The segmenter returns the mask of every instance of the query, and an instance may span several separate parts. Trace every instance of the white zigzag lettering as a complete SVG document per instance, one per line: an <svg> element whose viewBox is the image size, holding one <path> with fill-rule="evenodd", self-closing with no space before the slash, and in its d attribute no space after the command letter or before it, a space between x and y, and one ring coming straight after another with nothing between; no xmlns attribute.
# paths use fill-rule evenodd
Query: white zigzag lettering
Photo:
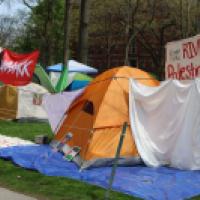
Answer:
<svg viewBox="0 0 200 200"><path fill-rule="evenodd" d="M16 74L16 77L20 76L23 77L26 75L26 76L30 77L30 75L28 69L29 65L34 61L28 60L24 60L26 61L20 62L6 61L2 61L1 67L0 68L0 72L3 72L7 73Z"/></svg>

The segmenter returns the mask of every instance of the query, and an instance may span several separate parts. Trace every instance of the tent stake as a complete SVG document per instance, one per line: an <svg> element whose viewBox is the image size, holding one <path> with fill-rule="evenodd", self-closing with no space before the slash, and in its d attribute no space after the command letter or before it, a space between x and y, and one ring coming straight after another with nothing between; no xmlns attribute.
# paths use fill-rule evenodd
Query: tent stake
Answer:
<svg viewBox="0 0 200 200"><path fill-rule="evenodd" d="M127 127L128 125L126 121L123 125L122 130L120 137L119 143L117 149L114 160L114 163L112 167L111 175L109 179L109 184L105 194L105 200L108 200L110 196L110 192L112 188L112 186L116 172L118 162L119 156L120 158L120 153L123 143L123 142L126 132Z"/></svg>

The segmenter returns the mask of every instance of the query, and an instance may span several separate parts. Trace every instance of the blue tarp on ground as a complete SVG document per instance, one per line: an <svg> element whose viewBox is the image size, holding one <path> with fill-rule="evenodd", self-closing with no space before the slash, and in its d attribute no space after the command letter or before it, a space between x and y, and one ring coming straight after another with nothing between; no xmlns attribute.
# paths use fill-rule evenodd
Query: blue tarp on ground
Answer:
<svg viewBox="0 0 200 200"><path fill-rule="evenodd" d="M184 199L200 194L200 171L185 171L167 168L166 167L156 168L150 168L143 166L136 166L134 167L118 167L113 187L113 190L119 191L136 197L140 197L146 199L154 199L158 200L167 199L175 200ZM107 186L110 175L111 169L110 167L96 168L79 172L78 167L73 163L65 161L60 153L56 153L51 151L50 147L46 145L40 146L30 146L12 147L0 149L0 157L13 160L13 162L25 168L36 170L46 175L53 176L60 176L67 177L79 180L106 188Z"/></svg>

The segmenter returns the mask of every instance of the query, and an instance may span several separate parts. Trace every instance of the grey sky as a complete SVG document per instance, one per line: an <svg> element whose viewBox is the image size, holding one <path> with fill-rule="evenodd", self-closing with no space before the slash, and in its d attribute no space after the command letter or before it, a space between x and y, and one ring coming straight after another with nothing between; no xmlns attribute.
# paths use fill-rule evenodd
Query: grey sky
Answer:
<svg viewBox="0 0 200 200"><path fill-rule="evenodd" d="M15 15L18 9L23 9L24 11L24 9L28 10L27 9L23 4L21 0L6 0L5 2L0 5L0 14L3 15Z"/></svg>

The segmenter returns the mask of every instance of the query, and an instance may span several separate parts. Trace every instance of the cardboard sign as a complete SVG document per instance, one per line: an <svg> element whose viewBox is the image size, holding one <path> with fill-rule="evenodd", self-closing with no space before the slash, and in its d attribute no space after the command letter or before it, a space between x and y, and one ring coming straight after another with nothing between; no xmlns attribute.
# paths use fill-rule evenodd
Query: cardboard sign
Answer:
<svg viewBox="0 0 200 200"><path fill-rule="evenodd" d="M0 68L0 81L4 82L3 83L12 85L17 86L25 85L29 83L32 79L32 76L34 72L35 66L36 65L39 54L39 51L35 51L31 53L27 54L17 54L7 49L4 49L2 53L2 58Z"/></svg>
<svg viewBox="0 0 200 200"><path fill-rule="evenodd" d="M176 79L180 80L193 79L197 77L200 77L200 35L196 35L196 36L190 38L177 41L173 42L167 43L166 48L166 56L165 71L165 75L166 79Z"/></svg>

